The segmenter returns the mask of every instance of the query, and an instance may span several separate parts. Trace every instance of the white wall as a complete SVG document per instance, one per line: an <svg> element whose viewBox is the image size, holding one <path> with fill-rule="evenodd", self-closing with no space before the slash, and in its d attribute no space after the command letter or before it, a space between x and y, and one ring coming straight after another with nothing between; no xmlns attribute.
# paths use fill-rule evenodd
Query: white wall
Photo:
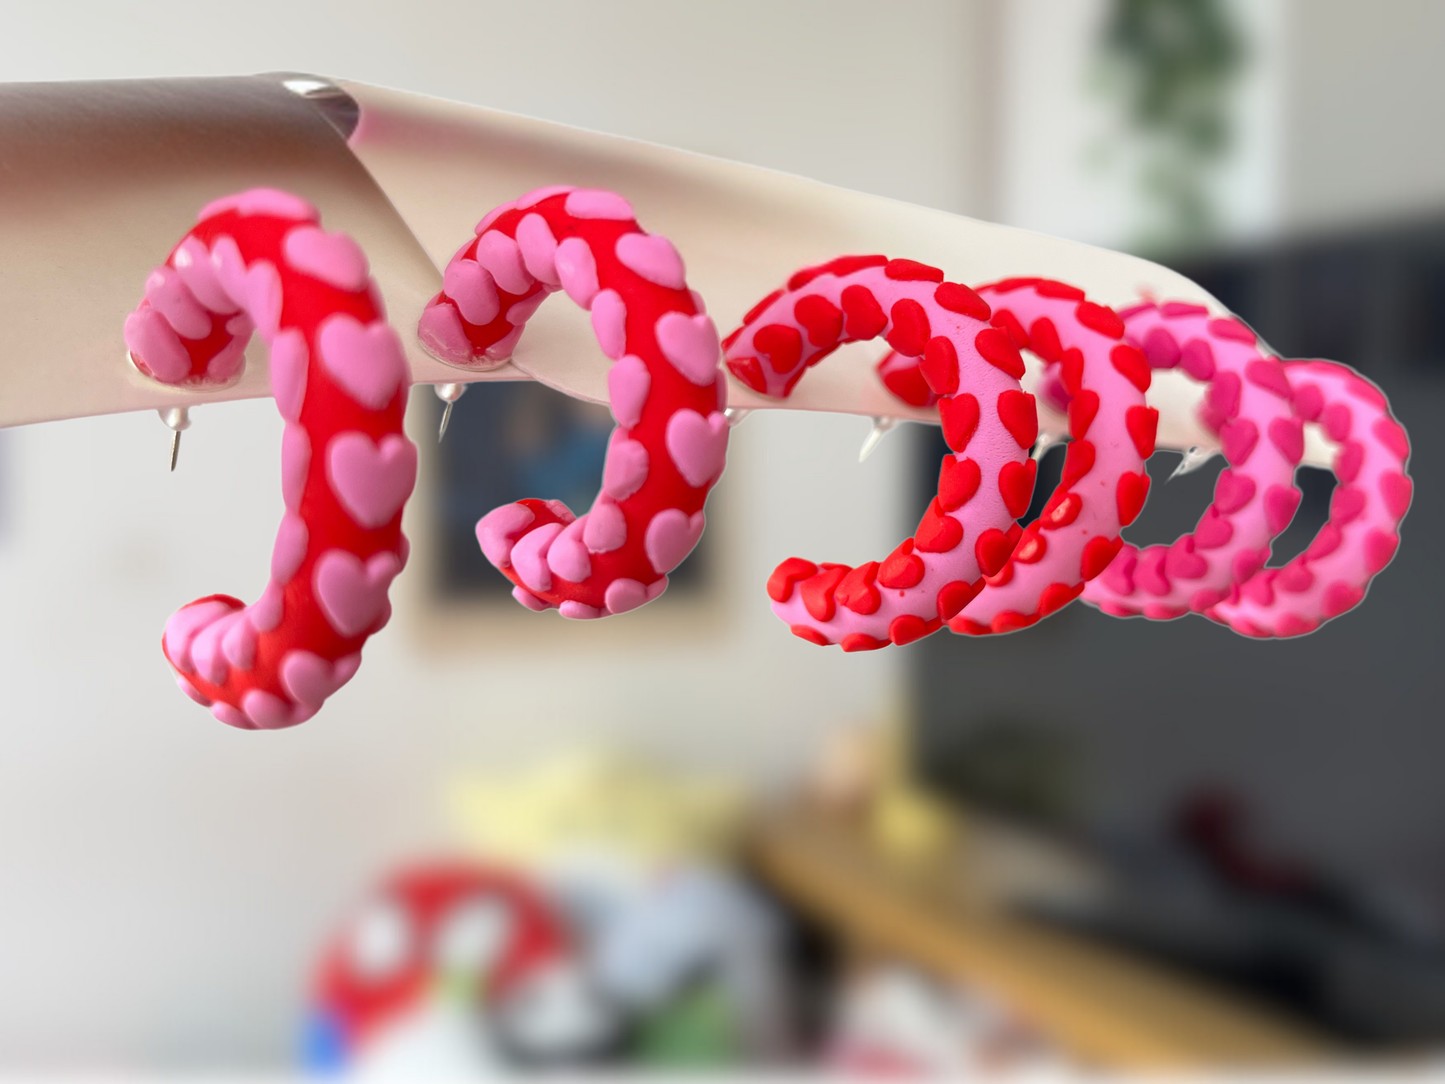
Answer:
<svg viewBox="0 0 1445 1084"><path fill-rule="evenodd" d="M179 696L157 644L166 615L192 597L220 590L250 598L260 589L279 505L279 423L268 402L202 408L174 476L164 473L166 433L153 415L94 419L0 433L0 969L0 1065L277 1064L287 1060L306 964L329 919L389 858L440 838L434 786L452 770L504 762L567 740L625 734L692 761L774 778L798 762L827 727L896 711L901 690L901 651L845 656L792 639L768 611L762 585L775 560L794 553L851 561L882 556L902 534L905 441L894 439L862 468L853 461L866 424L853 418L756 415L737 431L721 496L733 512L736 616L711 638L645 652L607 647L608 624L591 626L588 645L429 657L413 630L420 617L414 584L399 585L395 624L369 645L361 675L306 727L275 736L234 733ZM9 5L0 39L0 78L22 80L307 70L414 89L744 159L937 206L968 210L983 190L978 101L968 59L981 45L972 3L918 2L506 3L249 0L243 7L195 0Z"/></svg>

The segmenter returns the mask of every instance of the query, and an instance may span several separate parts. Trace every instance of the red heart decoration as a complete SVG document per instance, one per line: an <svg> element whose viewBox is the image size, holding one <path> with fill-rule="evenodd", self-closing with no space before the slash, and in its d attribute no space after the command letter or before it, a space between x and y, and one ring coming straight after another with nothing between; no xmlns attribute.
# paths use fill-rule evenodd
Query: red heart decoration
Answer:
<svg viewBox="0 0 1445 1084"><path fill-rule="evenodd" d="M922 374L930 389L939 396L953 395L959 388L959 369L957 352L951 340L945 336L936 336L928 340L924 350L924 358L920 366Z"/></svg>
<svg viewBox="0 0 1445 1084"><path fill-rule="evenodd" d="M794 584L815 574L819 570L815 564L802 558L792 557L780 563L775 569L767 582L767 593L774 602L783 603L791 597Z"/></svg>
<svg viewBox="0 0 1445 1084"><path fill-rule="evenodd" d="M945 621L951 620L960 612L981 592L985 585L984 581L981 577L977 582L970 584L963 581L955 581L945 585L939 592L937 599L938 612L941 619Z"/></svg>
<svg viewBox="0 0 1445 1084"><path fill-rule="evenodd" d="M1100 402L1099 396L1091 390L1085 389L1075 393L1068 410L1069 428L1070 436L1076 440L1084 439L1098 411Z"/></svg>
<svg viewBox="0 0 1445 1084"><path fill-rule="evenodd" d="M1001 421L1021 448L1030 448L1036 442L1038 431L1038 419L1034 396L1016 389L1010 389L998 394L997 409Z"/></svg>
<svg viewBox="0 0 1445 1084"><path fill-rule="evenodd" d="M803 581L799 589L799 595L809 613L820 622L831 620L835 612L835 590L850 570L848 566L837 564L823 564L815 575Z"/></svg>
<svg viewBox="0 0 1445 1084"><path fill-rule="evenodd" d="M1126 427L1137 450L1142 458L1147 459L1152 455L1155 449L1159 414L1157 409L1146 406L1136 405L1128 408L1125 415Z"/></svg>
<svg viewBox="0 0 1445 1084"><path fill-rule="evenodd" d="M1292 417L1288 419L1275 417L1270 423L1268 431L1271 442L1289 462L1297 464L1303 456L1303 424L1299 418Z"/></svg>
<svg viewBox="0 0 1445 1084"><path fill-rule="evenodd" d="M1010 515L1016 519L1024 515L1031 501L1036 479L1037 463L1030 458L1020 462L1009 462L1004 464L999 473L998 486L1000 494Z"/></svg>
<svg viewBox="0 0 1445 1084"><path fill-rule="evenodd" d="M975 555L982 573L986 576L996 576L1007 562L1013 551L1014 544L1003 531L991 527L981 534L975 544Z"/></svg>
<svg viewBox="0 0 1445 1084"><path fill-rule="evenodd" d="M963 527L958 521L945 513L937 499L935 499L924 514L914 535L915 548L921 552L940 553L950 551L963 540Z"/></svg>
<svg viewBox="0 0 1445 1084"><path fill-rule="evenodd" d="M1007 332L991 326L979 332L975 337L975 347L980 355L988 362L1017 380L1024 375L1025 367L1018 349Z"/></svg>
<svg viewBox="0 0 1445 1084"><path fill-rule="evenodd" d="M1065 488L1070 488L1093 468L1096 458L1096 447L1088 440L1075 440L1068 445L1060 483Z"/></svg>
<svg viewBox="0 0 1445 1084"><path fill-rule="evenodd" d="M1380 491L1387 510L1391 517L1398 520L1404 516L1410 505L1413 491L1413 484L1410 478L1398 472L1387 472L1380 477Z"/></svg>
<svg viewBox="0 0 1445 1084"><path fill-rule="evenodd" d="M980 415L979 403L974 395L965 392L940 400L939 405L940 418L945 439L949 447L956 452L961 452L966 448L976 429Z"/></svg>
<svg viewBox="0 0 1445 1084"><path fill-rule="evenodd" d="M1081 559L1081 576L1084 581L1092 580L1103 572L1112 562L1122 547L1123 541L1121 537L1109 538L1098 536L1093 538L1085 545Z"/></svg>
<svg viewBox="0 0 1445 1084"><path fill-rule="evenodd" d="M841 580L835 593L836 601L859 615L868 615L876 612L881 602L881 596L873 583L879 567L878 562L870 562L852 570Z"/></svg>
<svg viewBox="0 0 1445 1084"><path fill-rule="evenodd" d="M1141 392L1147 392L1152 382L1152 372L1147 360L1139 349L1129 344L1118 344L1110 350L1110 359L1113 367L1124 376Z"/></svg>
<svg viewBox="0 0 1445 1084"><path fill-rule="evenodd" d="M922 353L931 334L930 323L926 312L920 303L911 298L903 298L894 303L891 309L891 326L885 336L886 341L898 352L907 356L915 357Z"/></svg>
<svg viewBox="0 0 1445 1084"><path fill-rule="evenodd" d="M1135 520L1142 509L1147 496L1150 482L1148 474L1129 472L1125 471L1120 475L1116 488L1116 502L1119 520L1122 526L1127 526Z"/></svg>
<svg viewBox="0 0 1445 1084"><path fill-rule="evenodd" d="M975 494L982 479L979 465L972 459L949 456L944 457L941 464L938 487L938 500L945 511L954 511L966 504Z"/></svg>
<svg viewBox="0 0 1445 1084"><path fill-rule="evenodd" d="M1355 519L1363 512L1366 502L1366 493L1358 487L1341 485L1334 489L1331 501L1330 521L1338 527L1343 527Z"/></svg>
<svg viewBox="0 0 1445 1084"><path fill-rule="evenodd" d="M914 542L911 538L901 543L890 556L881 563L877 576L877 582L884 587L897 590L907 589L916 586L922 579L924 572L924 566L921 560L913 554Z"/></svg>

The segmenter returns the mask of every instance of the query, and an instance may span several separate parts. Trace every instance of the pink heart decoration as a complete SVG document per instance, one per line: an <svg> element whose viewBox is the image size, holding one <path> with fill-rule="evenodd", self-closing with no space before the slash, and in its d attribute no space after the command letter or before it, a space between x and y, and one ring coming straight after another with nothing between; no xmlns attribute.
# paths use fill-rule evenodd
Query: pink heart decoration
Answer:
<svg viewBox="0 0 1445 1084"><path fill-rule="evenodd" d="M583 537L587 549L593 553L611 552L621 547L626 542L627 528L625 515L619 506L605 498L599 498L588 515Z"/></svg>
<svg viewBox="0 0 1445 1084"><path fill-rule="evenodd" d="M271 188L253 188L240 193L218 199L204 206L198 216L198 222L226 211L233 211L241 215L264 215L306 221L316 221L319 217L317 210L308 202L287 192Z"/></svg>
<svg viewBox="0 0 1445 1084"><path fill-rule="evenodd" d="M1410 478L1401 473L1392 471L1381 475L1379 482L1380 492L1389 515L1396 520L1403 518L1411 503L1413 492L1413 484Z"/></svg>
<svg viewBox="0 0 1445 1084"><path fill-rule="evenodd" d="M1264 507L1267 529L1271 535L1278 535L1288 526L1298 508L1301 498L1301 492L1296 488L1277 485L1273 485L1265 492Z"/></svg>
<svg viewBox="0 0 1445 1084"><path fill-rule="evenodd" d="M329 233L315 226L300 226L290 231L283 241L283 253L288 263L296 270L343 291L358 292L366 286L369 271L366 257L354 240L342 233Z"/></svg>
<svg viewBox="0 0 1445 1084"><path fill-rule="evenodd" d="M698 542L705 526L704 511L699 511L690 517L680 510L673 508L658 512L649 523L644 540L644 549L655 571L661 574L669 572L685 559Z"/></svg>
<svg viewBox="0 0 1445 1084"><path fill-rule="evenodd" d="M583 541L583 535L589 516L584 515L565 527L552 543L547 552L547 564L552 573L566 581L581 583L589 578L592 571L590 557Z"/></svg>
<svg viewBox="0 0 1445 1084"><path fill-rule="evenodd" d="M517 541L511 552L512 567L524 584L534 592L543 593L551 591L552 579L550 567L547 563L547 555L552 543L564 528L562 524L554 522L530 530Z"/></svg>
<svg viewBox="0 0 1445 1084"><path fill-rule="evenodd" d="M1195 546L1197 550L1208 550L1220 548L1228 543L1233 536L1234 528L1228 519L1221 515L1217 506L1211 505L1204 514L1194 532Z"/></svg>
<svg viewBox="0 0 1445 1084"><path fill-rule="evenodd" d="M1344 539L1339 529L1328 522L1320 530L1307 548L1304 555L1310 560L1317 560L1326 556L1335 551Z"/></svg>
<svg viewBox="0 0 1445 1084"><path fill-rule="evenodd" d="M1364 591L1359 587L1343 582L1336 582L1326 588L1323 598L1323 609L1326 617L1330 618L1340 615L1357 605L1364 598Z"/></svg>
<svg viewBox="0 0 1445 1084"><path fill-rule="evenodd" d="M1273 570L1266 569L1253 576L1242 585L1241 592L1245 597L1262 607L1268 607L1273 605L1275 597L1273 586L1274 579Z"/></svg>
<svg viewBox="0 0 1445 1084"><path fill-rule="evenodd" d="M1143 351L1151 367L1162 369L1173 368L1179 363L1181 351L1179 343L1170 330L1164 327L1153 327L1147 335L1142 345Z"/></svg>
<svg viewBox="0 0 1445 1084"><path fill-rule="evenodd" d="M584 309L589 308L599 288L595 259L586 241L579 237L571 237L560 242L556 248L555 262L558 278L563 289L572 300Z"/></svg>
<svg viewBox="0 0 1445 1084"><path fill-rule="evenodd" d="M286 692L300 704L310 708L319 708L326 699L354 676L362 660L359 653L344 656L333 663L311 652L297 649L287 653L280 663L281 682Z"/></svg>
<svg viewBox="0 0 1445 1084"><path fill-rule="evenodd" d="M477 326L489 325L498 315L501 307L496 284L491 274L472 260L457 258L449 263L444 274L443 289L466 321Z"/></svg>
<svg viewBox="0 0 1445 1084"><path fill-rule="evenodd" d="M1236 553L1231 564L1231 573L1236 583L1243 583L1247 581L1264 566L1269 556L1268 547L1258 550L1245 549Z"/></svg>
<svg viewBox="0 0 1445 1084"><path fill-rule="evenodd" d="M299 422L306 389L309 353L303 333L289 327L279 333L272 342L270 353L270 373L272 390L279 412L289 422Z"/></svg>
<svg viewBox="0 0 1445 1084"><path fill-rule="evenodd" d="M611 583L606 590L604 598L608 611L614 614L624 613L639 607L648 601L646 588L641 582L626 578L619 578Z"/></svg>
<svg viewBox="0 0 1445 1084"><path fill-rule="evenodd" d="M603 491L615 501L625 500L638 490L646 480L649 472L649 456L645 446L622 435L622 430L614 430L611 438L603 472Z"/></svg>
<svg viewBox="0 0 1445 1084"><path fill-rule="evenodd" d="M1329 520L1338 527L1342 527L1356 519L1364 510L1366 503L1366 494L1360 487L1340 485L1336 487L1332 495Z"/></svg>
<svg viewBox="0 0 1445 1084"><path fill-rule="evenodd" d="M1214 505L1221 514L1229 515L1245 507L1256 493L1256 484L1252 478L1226 468L1219 475L1216 483Z"/></svg>
<svg viewBox="0 0 1445 1084"><path fill-rule="evenodd" d="M1277 587L1283 591L1290 593L1302 593L1313 586L1315 578L1304 560L1295 560L1284 566L1279 572L1274 581Z"/></svg>
<svg viewBox="0 0 1445 1084"><path fill-rule="evenodd" d="M1224 454L1230 465L1234 467L1242 466L1248 459L1258 442L1258 428L1254 422L1246 418L1237 418L1220 427L1219 431Z"/></svg>
<svg viewBox="0 0 1445 1084"><path fill-rule="evenodd" d="M178 334L192 340L204 338L211 332L212 315L203 307L187 287L177 271L164 265L151 273L146 282L145 296L151 307L161 314Z"/></svg>
<svg viewBox="0 0 1445 1084"><path fill-rule="evenodd" d="M309 475L311 455L310 440L306 430L297 425L288 424L284 428L282 438L282 487L285 506L292 511L298 510Z"/></svg>
<svg viewBox="0 0 1445 1084"><path fill-rule="evenodd" d="M462 324L462 319L455 307L445 302L429 304L418 321L417 332L418 338L429 352L441 360L459 366L466 366L474 363L473 351Z"/></svg>
<svg viewBox="0 0 1445 1084"><path fill-rule="evenodd" d="M304 559L309 539L309 533L305 521L289 512L282 519L275 542L271 562L271 574L273 581L283 586L293 577Z"/></svg>
<svg viewBox="0 0 1445 1084"><path fill-rule="evenodd" d="M1257 359L1248 363L1245 372L1246 378L1252 383L1287 401L1293 399L1293 390L1282 364L1276 359Z"/></svg>
<svg viewBox="0 0 1445 1084"><path fill-rule="evenodd" d="M527 193L515 202L515 206L520 209L530 208L547 199L557 195L568 193L574 190L575 186L565 185L551 185L537 188Z"/></svg>
<svg viewBox="0 0 1445 1084"><path fill-rule="evenodd" d="M1188 534L1179 539L1168 548L1164 567L1170 577L1187 580L1201 579L1208 571L1208 562L1194 551L1194 541Z"/></svg>
<svg viewBox="0 0 1445 1084"><path fill-rule="evenodd" d="M615 248L616 256L622 264L647 281L666 288L680 290L685 286L685 268L682 258L670 241L663 237L638 232L625 234L618 238Z"/></svg>
<svg viewBox="0 0 1445 1084"><path fill-rule="evenodd" d="M168 619L164 632L163 641L166 654L175 668L184 673L192 673L195 669L190 653L192 644L197 634L223 616L236 610L235 606L219 598L190 604L177 611Z"/></svg>
<svg viewBox="0 0 1445 1084"><path fill-rule="evenodd" d="M175 251L172 258L176 271L191 293L210 312L223 314L236 312L237 306L219 281L210 251L197 238L188 236Z"/></svg>
<svg viewBox="0 0 1445 1084"><path fill-rule="evenodd" d="M1293 405L1297 415L1306 421L1313 421L1319 419L1324 406L1323 394L1318 386L1313 383L1295 387Z"/></svg>
<svg viewBox="0 0 1445 1084"><path fill-rule="evenodd" d="M258 600L247 608L248 622L260 632L268 632L278 626L284 613L284 593L281 587L273 581L269 581Z"/></svg>
<svg viewBox="0 0 1445 1084"><path fill-rule="evenodd" d="M270 730L288 727L295 722L291 705L273 694L261 689L251 689L246 692L242 699L242 709L256 729Z"/></svg>
<svg viewBox="0 0 1445 1084"><path fill-rule="evenodd" d="M1200 381L1208 381L1214 378L1217 370L1212 348L1207 340L1195 338L1185 344L1180 353L1179 365L1194 379Z"/></svg>
<svg viewBox="0 0 1445 1084"><path fill-rule="evenodd" d="M396 434L387 435L378 446L364 433L349 431L337 435L328 446L327 479L339 501L358 525L373 529L388 523L402 507L414 488L417 469L417 449L407 438Z"/></svg>
<svg viewBox="0 0 1445 1084"><path fill-rule="evenodd" d="M475 531L480 547L490 563L499 569L510 567L510 557L516 538L535 520L535 514L524 505L513 503L496 508L479 520Z"/></svg>
<svg viewBox="0 0 1445 1084"><path fill-rule="evenodd" d="M1364 552L1367 571L1372 575L1378 574L1392 561L1397 550L1399 542L1398 536L1391 532L1376 529L1370 531L1364 541Z"/></svg>
<svg viewBox="0 0 1445 1084"><path fill-rule="evenodd" d="M1126 543L1102 575L1102 581L1114 592L1122 596L1128 596L1136 590L1133 575L1138 560L1137 549L1131 545Z"/></svg>
<svg viewBox="0 0 1445 1084"><path fill-rule="evenodd" d="M635 356L627 354L609 369L607 378L610 403L615 420L626 429L634 427L641 421L641 415L650 391L651 377L645 363Z"/></svg>
<svg viewBox="0 0 1445 1084"><path fill-rule="evenodd" d="M319 329L318 342L322 364L329 375L358 403L373 410L381 410L391 402L399 389L408 385L409 376L400 340L395 331L383 320L378 320L365 327L355 318L344 312L326 318Z"/></svg>
<svg viewBox="0 0 1445 1084"><path fill-rule="evenodd" d="M1349 441L1342 446L1336 456L1333 465L1335 473L1339 481L1347 484L1354 482L1363 463L1364 453L1364 446L1359 442Z"/></svg>
<svg viewBox="0 0 1445 1084"><path fill-rule="evenodd" d="M621 297L616 291L610 289L600 291L593 300L591 310L591 322L599 345L606 356L614 360L620 359L626 350L626 307ZM509 312L509 321L517 322Z"/></svg>
<svg viewBox="0 0 1445 1084"><path fill-rule="evenodd" d="M1242 383L1238 374L1230 370L1218 374L1209 387L1207 394L1207 401L1210 407L1217 415L1227 419L1235 416L1239 412L1242 388Z"/></svg>
<svg viewBox="0 0 1445 1084"><path fill-rule="evenodd" d="M1268 429L1270 440L1289 463L1297 464L1303 456L1303 426L1300 418L1276 418L1271 421Z"/></svg>
<svg viewBox="0 0 1445 1084"><path fill-rule="evenodd" d="M176 332L159 312L153 308L145 307L132 312L125 319L123 329L124 341L131 352L156 379L164 383L178 383L190 375L191 358Z"/></svg>
<svg viewBox="0 0 1445 1084"><path fill-rule="evenodd" d="M526 608L535 612L543 612L554 607L523 586L518 585L513 587L512 597Z"/></svg>
<svg viewBox="0 0 1445 1084"><path fill-rule="evenodd" d="M493 230L480 235L476 245L475 255L476 263L489 272L498 287L510 294L519 295L527 293L534 286L534 281L525 268L519 246L515 240L503 233Z"/></svg>
<svg viewBox="0 0 1445 1084"><path fill-rule="evenodd" d="M1330 404L1323 409L1321 416L1321 424L1327 436L1336 443L1342 443L1348 439L1351 430L1352 416L1350 409L1345 403L1337 402Z"/></svg>
<svg viewBox="0 0 1445 1084"><path fill-rule="evenodd" d="M314 587L317 600L327 621L338 634L345 637L357 636L370 629L387 610L387 592L391 581L400 570L400 563L394 553L386 551L377 552L363 564L357 556L347 551L332 548L321 555L315 566Z"/></svg>
<svg viewBox="0 0 1445 1084"><path fill-rule="evenodd" d="M269 342L276 334L279 329L282 306L282 287L279 274L271 263L263 260L254 264L246 271L244 280L245 302L244 307L260 334Z"/></svg>
<svg viewBox="0 0 1445 1084"><path fill-rule="evenodd" d="M223 635L221 641L222 652L231 665L243 671L249 671L254 664L258 637L257 631L249 620L245 620L244 611L242 617L231 624Z"/></svg>
<svg viewBox="0 0 1445 1084"><path fill-rule="evenodd" d="M590 189L579 189L570 193L565 202L565 209L567 213L579 218L620 220L628 220L634 218L635 214L630 204L622 197L609 191Z"/></svg>
<svg viewBox="0 0 1445 1084"><path fill-rule="evenodd" d="M720 356L720 346L716 329L712 319L705 315L690 316L677 312L668 312L659 317L656 326L656 334L660 348L671 364L693 384L704 387L713 384Z"/></svg>
<svg viewBox="0 0 1445 1084"><path fill-rule="evenodd" d="M1164 564L1168 555L1168 548L1156 545L1147 547L1139 552L1137 563L1134 570L1134 581L1136 585L1152 595L1163 596L1169 594L1170 586L1164 571Z"/></svg>
<svg viewBox="0 0 1445 1084"><path fill-rule="evenodd" d="M535 278L552 287L560 287L555 260L557 243L546 220L539 213L526 215L518 224L515 235L526 270Z"/></svg>
<svg viewBox="0 0 1445 1084"><path fill-rule="evenodd" d="M244 610L231 610L197 632L190 646L191 658L200 676L213 685L225 682L230 664L222 649L222 639L235 623L244 621Z"/></svg>
<svg viewBox="0 0 1445 1084"><path fill-rule="evenodd" d="M714 412L706 418L696 411L684 408L675 412L669 420L665 431L665 441L670 455L685 480L693 487L708 485L718 477L724 468L729 431L728 418L721 412Z"/></svg>
<svg viewBox="0 0 1445 1084"><path fill-rule="evenodd" d="M213 356L206 366L205 377L207 381L218 384L227 383L238 374L244 362L244 350L250 335L249 321L246 321L247 329L244 336L232 340Z"/></svg>

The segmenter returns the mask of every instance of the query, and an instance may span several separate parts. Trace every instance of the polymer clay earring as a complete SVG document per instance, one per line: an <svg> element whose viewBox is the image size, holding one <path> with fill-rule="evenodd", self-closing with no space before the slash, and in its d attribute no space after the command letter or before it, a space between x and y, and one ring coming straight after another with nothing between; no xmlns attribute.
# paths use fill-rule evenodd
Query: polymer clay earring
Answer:
<svg viewBox="0 0 1445 1084"><path fill-rule="evenodd" d="M1071 400L1068 412L1070 438L1060 481L1037 520L1025 527L1008 561L973 602L948 623L952 631L974 635L1006 633L1029 626L1073 601L1106 568L1124 545L1119 532L1139 515L1150 487L1143 463L1153 454L1159 413L1144 401L1152 379L1148 363L1138 348L1123 341L1124 323L1113 310L1089 301L1081 289L1048 279L1015 278L978 288L993 310L989 322L1007 333L1016 348L1031 350L1048 364L1057 366ZM1021 517L1029 506L1034 486L1034 460L1029 460L1027 473L1010 477L1009 510Z"/></svg>
<svg viewBox="0 0 1445 1084"><path fill-rule="evenodd" d="M426 349L450 365L490 368L509 358L533 312L552 293L560 290L589 312L600 349L613 361L607 380L616 427L609 442L600 493L589 511L578 517L559 500L526 499L490 511L476 526L484 555L514 583L514 598L532 610L558 609L564 618L590 619L626 612L656 598L667 588L667 575L692 551L704 529L706 498L724 469L729 430L717 332L698 295L687 288L683 261L669 240L642 231L628 202L612 192L558 186L540 189L490 212L446 268L443 291L426 307L417 332Z"/></svg>
<svg viewBox="0 0 1445 1084"><path fill-rule="evenodd" d="M362 644L389 619L388 586L407 561L408 544L401 530L401 513L415 483L418 453L401 428L410 376L399 338L385 321L382 303L361 250L347 235L323 231L316 209L296 196L270 189L254 189L212 203L146 284L145 298L125 322L125 340L139 371L166 384L200 389L228 382L238 374L253 329L269 345L273 396L286 423L282 446L282 488L286 507L272 555L270 581L258 601L248 606L228 595L209 595L182 608L167 623L162 645L181 689L228 725L250 729L276 729L302 722L358 670Z"/></svg>
<svg viewBox="0 0 1445 1084"><path fill-rule="evenodd" d="M785 398L809 368L844 343L883 337L900 356L922 359L918 367L938 401L945 437L952 451L942 462L938 491L915 532L885 559L856 567L791 558L778 565L767 584L774 610L797 635L819 645L837 644L849 652L912 642L933 632L964 608L1004 566L1019 536L1013 520L1027 505L1035 467L1027 455L1038 434L1034 399L1018 387L1024 364L1008 333L989 325L990 305L968 287L946 281L941 270L909 260L891 260L884 256L849 256L801 271L752 309L724 344L727 365L736 378L762 394Z"/></svg>
<svg viewBox="0 0 1445 1084"><path fill-rule="evenodd" d="M1243 634L1258 637L1288 637L1305 634L1361 603L1371 582L1393 559L1399 546L1399 528L1412 500L1413 484L1406 472L1410 448L1407 434L1390 412L1388 400L1376 386L1343 364L1324 361L1287 361L1283 367L1291 387L1295 412L1303 422L1319 425L1327 439L1338 447L1332 466L1338 481L1332 497L1329 517L1305 551L1279 568L1261 568L1233 588L1229 596L1205 614Z"/></svg>

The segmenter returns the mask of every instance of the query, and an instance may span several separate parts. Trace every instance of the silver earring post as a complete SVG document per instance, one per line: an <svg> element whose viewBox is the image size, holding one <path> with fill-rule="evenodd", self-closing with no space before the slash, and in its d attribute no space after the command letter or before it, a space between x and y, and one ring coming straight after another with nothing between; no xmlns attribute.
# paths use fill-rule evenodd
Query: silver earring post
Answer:
<svg viewBox="0 0 1445 1084"><path fill-rule="evenodd" d="M445 404L438 431L438 444L442 441L447 430L454 405L467 390L467 385L459 383L447 383L433 386L435 394Z"/></svg>
<svg viewBox="0 0 1445 1084"><path fill-rule="evenodd" d="M158 414L163 422L172 432L169 457L169 468L172 473L176 469L182 432L189 428L191 423L187 407L173 407L159 410Z"/></svg>

